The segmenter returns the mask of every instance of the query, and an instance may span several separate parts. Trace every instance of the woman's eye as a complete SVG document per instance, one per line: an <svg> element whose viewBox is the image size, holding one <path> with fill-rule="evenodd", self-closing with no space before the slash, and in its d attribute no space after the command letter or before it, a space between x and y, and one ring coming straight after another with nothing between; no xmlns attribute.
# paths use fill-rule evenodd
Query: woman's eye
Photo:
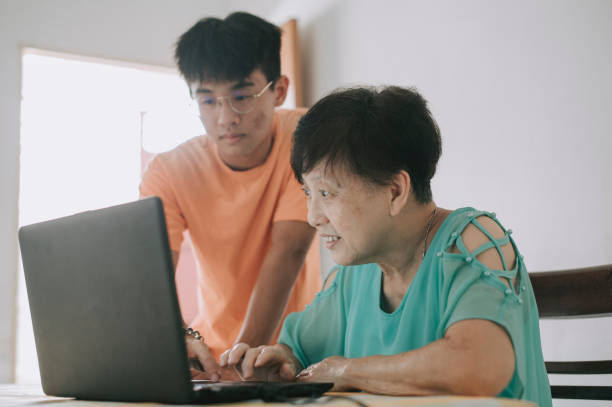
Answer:
<svg viewBox="0 0 612 407"><path fill-rule="evenodd" d="M325 190L320 190L320 193L322 197L327 197L329 194L329 192Z"/></svg>
<svg viewBox="0 0 612 407"><path fill-rule="evenodd" d="M303 191L308 198L310 195L310 191L304 188L302 188Z"/></svg>

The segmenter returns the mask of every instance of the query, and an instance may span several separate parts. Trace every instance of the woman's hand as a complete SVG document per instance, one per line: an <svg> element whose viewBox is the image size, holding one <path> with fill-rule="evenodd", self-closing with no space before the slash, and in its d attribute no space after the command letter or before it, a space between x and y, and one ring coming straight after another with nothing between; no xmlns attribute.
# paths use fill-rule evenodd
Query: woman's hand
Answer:
<svg viewBox="0 0 612 407"><path fill-rule="evenodd" d="M349 391L353 389L348 383L347 371L350 361L350 359L338 356L333 356L325 359L318 363L314 364L303 370L297 375L298 381L309 382L333 382L334 386L330 391Z"/></svg>
<svg viewBox="0 0 612 407"><path fill-rule="evenodd" d="M220 358L220 367L233 366L244 380L273 381L291 381L295 380L297 372L301 370L301 365L292 352L290 348L285 345L279 344L271 346L261 346L254 348L250 348L246 343L238 343L231 349L225 351Z"/></svg>

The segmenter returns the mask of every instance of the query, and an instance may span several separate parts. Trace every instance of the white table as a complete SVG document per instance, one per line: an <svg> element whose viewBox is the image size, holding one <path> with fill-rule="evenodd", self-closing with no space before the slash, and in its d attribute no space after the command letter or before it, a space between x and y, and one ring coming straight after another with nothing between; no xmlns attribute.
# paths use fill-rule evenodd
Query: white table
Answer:
<svg viewBox="0 0 612 407"><path fill-rule="evenodd" d="M408 406L447 407L537 407L534 403L500 398L484 398L449 396L423 397L398 397L384 396L362 393L326 393L330 395L346 395L359 400L369 406L384 407ZM96 406L117 407L152 406L169 406L164 404L150 403L107 402L93 401L87 401L46 396L39 385L0 384L0 406L74 407L92 407ZM288 406L292 404L276 403L266 403L255 400L246 402L221 404L215 406L222 407L266 405L273 406ZM349 400L332 398L329 402L314 404L318 406L341 407L353 407L357 405Z"/></svg>

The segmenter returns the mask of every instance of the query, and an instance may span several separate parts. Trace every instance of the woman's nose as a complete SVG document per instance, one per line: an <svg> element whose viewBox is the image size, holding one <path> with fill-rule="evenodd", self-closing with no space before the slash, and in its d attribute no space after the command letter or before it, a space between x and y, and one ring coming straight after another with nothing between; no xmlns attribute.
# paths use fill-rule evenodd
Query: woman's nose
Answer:
<svg viewBox="0 0 612 407"><path fill-rule="evenodd" d="M313 227L317 228L327 222L327 219L322 211L321 211L319 206L315 199L311 199L308 205L308 223Z"/></svg>

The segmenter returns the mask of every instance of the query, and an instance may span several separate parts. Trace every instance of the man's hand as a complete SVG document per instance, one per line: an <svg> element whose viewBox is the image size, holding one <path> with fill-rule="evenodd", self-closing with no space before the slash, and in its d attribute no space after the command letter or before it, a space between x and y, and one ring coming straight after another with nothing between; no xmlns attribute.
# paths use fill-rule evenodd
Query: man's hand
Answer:
<svg viewBox="0 0 612 407"><path fill-rule="evenodd" d="M190 335L186 335L185 338L187 351L191 369L192 378L197 379L205 379L215 381L221 380L222 374L222 370L215 360L203 339L197 339Z"/></svg>
<svg viewBox="0 0 612 407"><path fill-rule="evenodd" d="M285 345L279 344L271 346L261 346L254 348L250 348L246 343L238 343L231 349L226 350L220 357L220 364L222 367L231 366L236 369L244 380L273 381L294 381L296 377L297 372L301 370L302 366L293 354L290 348Z"/></svg>
<svg viewBox="0 0 612 407"><path fill-rule="evenodd" d="M334 386L330 391L350 391L352 388L344 381L347 368L350 362L350 359L338 356L333 356L325 359L318 363L314 364L303 370L297 375L297 380L303 382L333 382Z"/></svg>

